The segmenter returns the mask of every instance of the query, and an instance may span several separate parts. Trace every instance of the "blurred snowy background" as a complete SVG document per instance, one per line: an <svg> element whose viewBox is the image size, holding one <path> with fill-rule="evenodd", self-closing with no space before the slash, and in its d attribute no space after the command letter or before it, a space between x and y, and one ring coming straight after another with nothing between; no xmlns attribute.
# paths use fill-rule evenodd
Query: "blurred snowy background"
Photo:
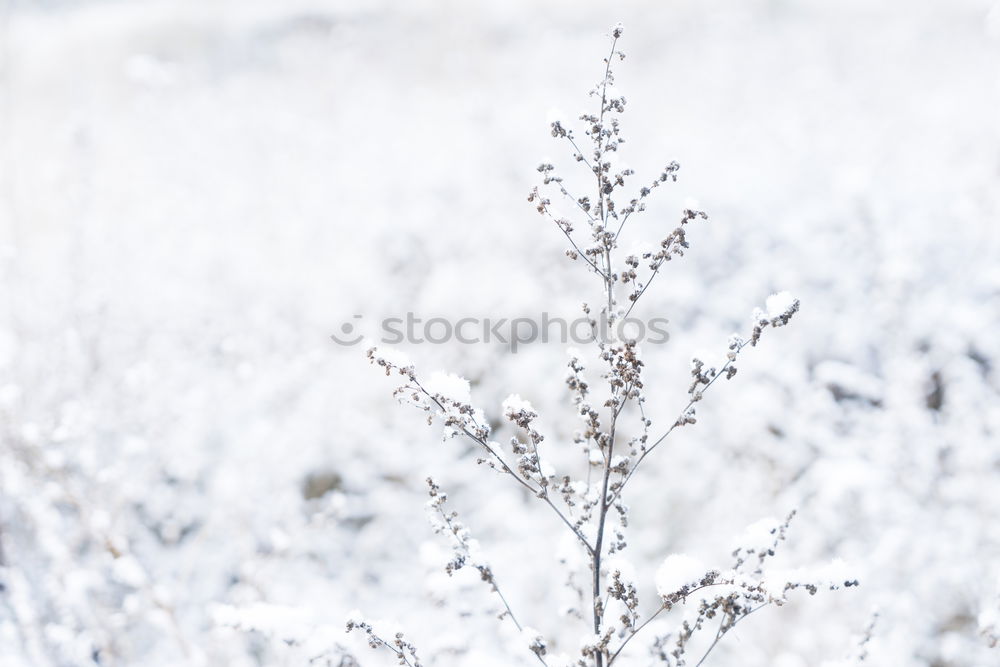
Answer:
<svg viewBox="0 0 1000 667"><path fill-rule="evenodd" d="M799 509L780 558L789 567L843 558L862 586L795 600L747 619L713 655L712 665L806 667L849 657L877 608L870 664L945 667L997 665L1000 541L1000 8L994 0L694 0L601 2L317 0L3 1L0 18L0 665L299 665L353 653L364 666L393 663L342 630L350 609L399 622L432 665L513 665L530 658L494 619L495 601L473 575L446 578L447 543L426 526L424 477L434 473L485 548L516 609L563 650L574 651L556 557L566 546L549 516L474 461L476 454L391 400L392 383L368 366L361 348L332 345L328 335L360 313L362 329L389 314L513 316L546 312L573 318L595 281L562 256L565 241L524 201L542 159L570 161L548 132L549 109L584 112L616 20L626 27L618 84L628 98L625 156L644 182L672 159L683 169L631 234L659 239L691 198L712 217L690 228L691 249L643 298L644 314L671 320L670 344L646 349L650 417L668 425L683 404L692 351L724 353L726 340L773 291L789 289L803 302L795 321L746 354L738 377L707 396L697 426L674 434L632 486L630 550L646 605L654 605L653 572L666 553L683 552L724 565L734 536L755 520ZM569 442L576 424L562 385L565 357L558 345L535 345L511 355L502 345L401 346L420 369L455 371L472 380L476 404L498 417L503 397L518 392L540 410L550 443ZM629 664L649 663L639 639Z"/></svg>

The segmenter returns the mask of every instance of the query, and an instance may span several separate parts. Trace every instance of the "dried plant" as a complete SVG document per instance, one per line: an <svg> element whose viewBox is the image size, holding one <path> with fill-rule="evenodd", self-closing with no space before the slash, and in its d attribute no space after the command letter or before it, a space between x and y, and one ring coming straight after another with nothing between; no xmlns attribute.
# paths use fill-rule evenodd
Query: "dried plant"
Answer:
<svg viewBox="0 0 1000 667"><path fill-rule="evenodd" d="M673 631L650 636L652 657L667 665L701 665L733 626L765 606L785 604L789 591L802 588L812 594L821 589L857 585L835 567L822 572L765 573L765 564L783 540L794 512L783 521L765 520L749 528L726 571L707 567L687 555L675 554L665 558L656 575L657 602L643 613L632 569L618 556L625 547L629 510L624 500L629 483L647 459L676 429L697 423L696 405L719 379L736 376L738 356L748 347L756 347L765 331L786 325L799 309L799 301L785 292L768 297L765 309L755 309L746 335L732 335L718 365L693 358L687 403L663 431L655 434L644 391L644 365L637 342L614 334L617 324L625 321L668 262L683 256L688 247L687 227L708 217L703 211L684 210L676 227L645 252L623 256L618 246L630 217L642 213L655 191L677 180L680 165L670 161L657 176L630 196L623 196L634 171L615 165L624 140L619 119L626 109L626 99L614 90L614 65L626 57L617 47L623 31L621 25L613 27L611 49L604 61L603 77L590 93L598 108L579 117L583 125L582 139L562 121L551 122L551 135L568 146L575 161L589 173L588 193L577 196L550 162L537 167L543 181L527 199L563 233L571 246L565 254L595 276L600 287L600 306L583 305L602 367L600 387L587 380L582 354L572 354L566 381L575 411L584 423L574 438L584 457L583 466L597 473L580 479L559 475L542 453L548 442L535 426L539 416L530 403L513 394L503 404L504 416L520 434L505 445L491 439L491 428L482 411L473 407L468 383L455 375L419 376L414 366L388 350L370 348L367 357L389 375L397 374L406 380L395 392L397 398L426 412L428 424L441 420L447 437L465 437L482 452L478 460L524 489L572 535L589 563L588 584L580 586L570 572L569 584L585 600L576 617L585 619L584 641L577 655L553 655L544 634L522 624L502 593L497 577L454 512L445 510L446 494L429 478L430 507L437 532L450 535L455 555L445 568L449 574L464 567L474 567L505 608L500 619L509 619L523 635L525 647L541 664L608 667L627 655L625 651L651 622L681 605L686 609ZM363 620L354 619L347 628L364 630L372 647L390 649L402 664L419 665L414 647L397 635L395 641L381 640ZM576 219L558 213L548 193L568 203ZM625 439L622 432L638 434Z"/></svg>

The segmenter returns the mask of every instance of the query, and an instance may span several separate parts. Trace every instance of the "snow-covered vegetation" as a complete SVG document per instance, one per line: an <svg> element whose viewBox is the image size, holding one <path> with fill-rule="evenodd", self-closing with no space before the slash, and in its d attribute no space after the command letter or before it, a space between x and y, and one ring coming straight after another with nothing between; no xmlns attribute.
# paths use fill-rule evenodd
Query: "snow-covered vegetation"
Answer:
<svg viewBox="0 0 1000 667"><path fill-rule="evenodd" d="M671 433L628 481L626 545L602 564L617 631L637 599L637 625L670 603L619 655L619 664L661 664L672 655L705 576L722 591L782 600L738 623L714 647L704 665L994 665L1000 624L1000 343L993 330L1000 320L1000 8L993 0L798 2L390 2L224 0L187 3L143 2L7 2L0 15L0 665L393 664L392 653L368 649L369 632L425 665L511 665L578 657L590 608L579 603L590 565L578 538L529 491L476 461L484 453L466 438L449 438L387 397L402 378L372 371L362 345L337 346L328 337L345 323L374 338L378 319L413 312L429 317L578 316L601 282L565 256L567 237L523 200L550 163L569 189L580 167L551 134L554 119L583 136L573 111L584 110L614 22L629 28L614 86L628 100L621 154L639 183L675 160L682 166L620 237L622 260L670 234L684 209L711 214L684 226L690 253L666 266L636 308L669 319L670 341L642 349L643 410L655 427L673 424L701 374L725 364L731 334L802 304L788 325L739 355L739 375L716 382L697 404L697 421ZM390 363L415 368L432 394L482 412L466 413L505 447L517 474L558 486L581 459L566 366L577 357L594 389L602 382L597 366L557 342L509 345L402 344ZM727 616L724 609L692 639L687 664L695 665ZM567 486L567 495L587 498L586 467ZM820 579L841 590L808 595ZM558 190L545 196L570 213Z"/></svg>

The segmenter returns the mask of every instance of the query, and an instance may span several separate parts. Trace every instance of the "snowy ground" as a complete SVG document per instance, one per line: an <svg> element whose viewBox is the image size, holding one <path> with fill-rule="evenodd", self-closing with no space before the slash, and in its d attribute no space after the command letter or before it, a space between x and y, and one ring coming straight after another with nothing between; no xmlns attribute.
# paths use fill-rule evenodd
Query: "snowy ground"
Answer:
<svg viewBox="0 0 1000 667"><path fill-rule="evenodd" d="M447 578L448 545L425 522L425 476L438 478L490 557L516 608L561 651L575 651L579 628L558 612L568 601L556 556L568 549L548 515L474 461L477 455L391 400L392 383L369 366L360 347L337 347L327 336L357 313L364 333L391 314L510 317L546 311L573 319L594 281L563 257L565 240L524 201L542 159L571 163L547 129L550 110L585 111L615 21L627 27L618 82L628 98L626 158L644 180L675 159L681 176L630 233L659 239L692 199L712 217L690 230L691 249L644 298L645 315L669 318L671 341L645 351L652 420L669 424L684 401L691 353L725 354L725 341L771 293L788 289L802 300L802 312L745 357L738 376L700 404L698 425L679 432L635 481L629 552L643 600L654 599L654 571L667 554L683 551L709 563L728 563L733 538L758 519L799 511L778 558L789 568L842 559L861 587L807 596L752 616L712 654L712 665L804 667L850 658L877 608L869 660L878 666L995 666L1000 617L1000 6L993 0L569 2L341 1L4 2L0 13L0 665L301 665L314 656L352 653L365 665L393 664L342 630L351 609L398 622L433 666L535 664L495 613L495 601L473 575ZM472 380L474 400L495 418L506 395L517 392L540 410L557 462L576 425L563 386L565 355L558 345L532 345L513 355L501 345L400 345L419 368L452 370ZM638 638L626 665L650 663Z"/></svg>

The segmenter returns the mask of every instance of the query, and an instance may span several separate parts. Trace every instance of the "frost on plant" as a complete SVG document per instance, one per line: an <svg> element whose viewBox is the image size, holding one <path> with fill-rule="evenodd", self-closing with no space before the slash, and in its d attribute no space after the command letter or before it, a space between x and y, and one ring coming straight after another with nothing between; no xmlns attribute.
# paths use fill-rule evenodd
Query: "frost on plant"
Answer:
<svg viewBox="0 0 1000 667"><path fill-rule="evenodd" d="M501 591L498 577L456 512L446 509L447 496L433 479L428 481L434 529L451 541L453 556L444 567L449 575L463 568L475 568L488 588L502 603L501 621L513 623L519 633L522 655L543 664L605 667L636 658L643 640L658 662L669 665L702 664L725 635L744 618L769 605L785 605L792 590L816 591L857 585L839 564L812 571L776 571L768 567L792 520L765 519L751 526L717 568L680 553L666 556L655 575L656 600L641 601L634 567L621 555L628 548L629 509L626 503L628 485L647 459L675 429L697 424L696 405L720 378L733 379L742 350L758 345L765 331L787 325L800 308L799 301L786 291L767 296L763 308L755 308L746 330L720 345L718 360L692 358L686 404L655 429L667 406L646 404L643 354L635 341L598 335L599 321L615 332L615 324L628 318L659 274L689 249L688 228L708 218L703 211L684 209L672 229L638 252L622 253L618 243L629 234L628 220L645 212L649 199L678 180L680 164L669 160L657 175L634 184L635 174L618 159L625 140L620 121L628 103L615 87L614 67L626 57L617 47L624 30L615 25L602 76L590 94L595 107L572 123L559 119L551 121L551 135L567 148L582 175L572 183L548 161L537 167L542 180L527 199L568 241L567 258L585 269L593 283L596 298L581 306L591 330L599 380L589 379L583 351L571 350L565 386L580 426L571 443L549 441L537 426L539 415L531 403L512 393L502 404L502 416L516 432L505 444L495 439L485 413L474 406L468 381L451 374L420 375L412 364L374 346L368 350L369 361L404 381L395 392L398 399L425 412L428 423L442 423L445 438L464 437L480 451L478 460L536 498L538 511L550 514L553 527L567 530L586 569L577 572L572 557L561 561L567 571L550 579L566 582L581 604L560 618L521 619ZM401 662L417 664L416 650L401 638L383 639L371 625L352 620L348 628L364 631L373 647L390 649ZM581 476L558 471L546 458L546 451L572 446L579 449ZM566 635L565 623L578 623L579 648L554 641ZM666 621L669 631L643 632L655 619L660 630Z"/></svg>

